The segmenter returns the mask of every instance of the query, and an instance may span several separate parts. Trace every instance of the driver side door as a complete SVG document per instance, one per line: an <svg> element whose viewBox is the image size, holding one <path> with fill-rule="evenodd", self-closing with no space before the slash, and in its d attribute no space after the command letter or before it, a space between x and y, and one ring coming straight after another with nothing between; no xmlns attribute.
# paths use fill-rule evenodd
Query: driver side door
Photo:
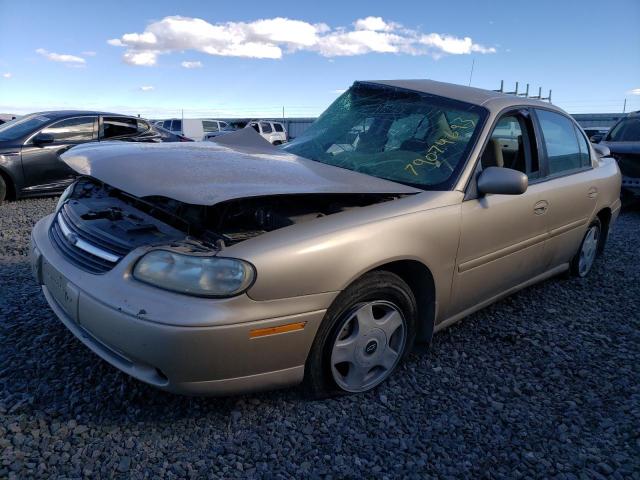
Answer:
<svg viewBox="0 0 640 480"><path fill-rule="evenodd" d="M509 195L468 193L461 209L461 234L453 281L453 301L449 317L489 303L498 296L543 272L545 265L544 252L547 229L548 186L543 182L538 182L539 168L534 129L530 112L525 109L507 112L503 115L494 127L481 158L481 167L511 168L527 174L530 187L521 195Z"/></svg>
<svg viewBox="0 0 640 480"><path fill-rule="evenodd" d="M37 191L57 190L72 181L75 173L69 166L60 159L60 155L75 145L96 140L97 134L97 117L91 116L83 116L64 119L53 123L31 136L22 147L21 154L23 170L25 178L25 185L24 192ZM33 138L40 133L52 135L53 143L39 145L34 144Z"/></svg>

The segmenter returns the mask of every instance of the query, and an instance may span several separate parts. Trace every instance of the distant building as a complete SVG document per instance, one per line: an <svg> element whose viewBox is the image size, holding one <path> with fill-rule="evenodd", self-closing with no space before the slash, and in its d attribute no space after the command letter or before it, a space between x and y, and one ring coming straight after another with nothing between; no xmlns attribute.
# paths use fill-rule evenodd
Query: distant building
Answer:
<svg viewBox="0 0 640 480"><path fill-rule="evenodd" d="M590 127L611 127L621 118L625 117L627 113L594 113L592 114L586 113L584 114L572 114L572 116L583 128Z"/></svg>

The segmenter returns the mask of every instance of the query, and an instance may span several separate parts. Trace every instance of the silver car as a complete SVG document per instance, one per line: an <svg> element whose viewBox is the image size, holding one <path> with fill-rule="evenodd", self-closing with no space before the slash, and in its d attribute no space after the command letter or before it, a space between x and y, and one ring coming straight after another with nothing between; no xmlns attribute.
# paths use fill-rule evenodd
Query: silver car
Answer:
<svg viewBox="0 0 640 480"><path fill-rule="evenodd" d="M75 147L63 159L81 176L60 199L56 212L37 223L32 234L32 269L51 308L72 333L99 356L131 376L162 389L189 394L229 394L303 384L314 395L370 391L388 377L417 342L429 343L434 333L502 297L541 280L568 271L581 278L589 273L618 215L621 177L615 160L598 155L579 126L562 110L546 103L483 90L423 80L355 82L304 134L282 147L271 146L250 128L226 135L214 144L119 144Z"/></svg>

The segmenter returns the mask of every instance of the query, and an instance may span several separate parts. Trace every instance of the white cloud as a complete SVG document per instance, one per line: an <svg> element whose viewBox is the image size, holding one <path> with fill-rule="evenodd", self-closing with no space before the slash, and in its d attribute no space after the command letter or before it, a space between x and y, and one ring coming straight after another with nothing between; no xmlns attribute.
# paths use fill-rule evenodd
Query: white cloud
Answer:
<svg viewBox="0 0 640 480"><path fill-rule="evenodd" d="M201 61L182 61L181 66L187 69L191 69L200 68L203 66Z"/></svg>
<svg viewBox="0 0 640 480"><path fill-rule="evenodd" d="M131 65L142 66L152 66L156 64L157 60L157 52L151 51L127 51L123 56L124 62Z"/></svg>
<svg viewBox="0 0 640 480"><path fill-rule="evenodd" d="M63 63L72 64L84 64L86 63L84 58L78 56L67 54L60 54L48 51L42 48L38 48L36 52L51 61L59 62Z"/></svg>
<svg viewBox="0 0 640 480"><path fill-rule="evenodd" d="M7 73L3 73L2 76L3 78L8 79L12 78L12 76L13 76L11 72L5 72Z"/></svg>
<svg viewBox="0 0 640 480"><path fill-rule="evenodd" d="M336 89L331 91L333 92L331 93L337 94L341 94L347 91L345 90L347 89Z"/></svg>
<svg viewBox="0 0 640 480"><path fill-rule="evenodd" d="M196 51L212 55L254 58L279 59L285 54L301 51L311 51L327 57L361 55L371 53L387 53L417 55L430 55L436 58L446 54L456 55L476 53L487 54L496 52L495 48L474 43L470 37L457 37L449 34L425 33L407 29L396 23L387 21L381 17L370 16L356 20L350 28L340 27L332 28L323 23L312 24L304 21L280 17L244 22L211 23L199 18L175 16L168 16L161 20L150 23L142 33L125 33L119 38L111 39L106 42L113 46L126 48L123 58L125 62L132 65L151 66L156 65L159 55L180 51Z"/></svg>
<svg viewBox="0 0 640 480"><path fill-rule="evenodd" d="M475 52L484 54L491 53L496 53L496 48L488 47L473 43L472 39L469 37L460 38L444 34L432 33L427 35L422 35L419 40L419 43L442 53L453 54L470 54L471 52Z"/></svg>
<svg viewBox="0 0 640 480"><path fill-rule="evenodd" d="M148 85L144 85L146 86L141 86L140 89L141 91L146 92L154 90L154 86Z"/></svg>
<svg viewBox="0 0 640 480"><path fill-rule="evenodd" d="M82 54L82 55L91 57L96 56L97 53L94 51L84 51L80 53Z"/></svg>
<svg viewBox="0 0 640 480"><path fill-rule="evenodd" d="M640 95L640 88L636 88L631 90L630 91L629 89L628 94L633 95Z"/></svg>
<svg viewBox="0 0 640 480"><path fill-rule="evenodd" d="M357 19L354 23L356 30L386 31L394 30L395 24L390 24L384 21L381 17L376 17L370 16L363 19Z"/></svg>

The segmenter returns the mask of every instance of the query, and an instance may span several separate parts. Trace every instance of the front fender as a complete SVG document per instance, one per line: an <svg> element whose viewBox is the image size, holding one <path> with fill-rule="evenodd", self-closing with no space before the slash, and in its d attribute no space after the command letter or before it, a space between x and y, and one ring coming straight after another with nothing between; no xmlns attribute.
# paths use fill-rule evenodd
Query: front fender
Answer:
<svg viewBox="0 0 640 480"><path fill-rule="evenodd" d="M257 280L247 294L255 300L268 300L342 290L367 271L391 262L408 259L420 262L431 270L436 288L436 299L444 308L448 303L460 232L460 206L463 198L461 192L431 192L410 197L352 210L278 230L230 247L223 255L246 259L256 267Z"/></svg>

